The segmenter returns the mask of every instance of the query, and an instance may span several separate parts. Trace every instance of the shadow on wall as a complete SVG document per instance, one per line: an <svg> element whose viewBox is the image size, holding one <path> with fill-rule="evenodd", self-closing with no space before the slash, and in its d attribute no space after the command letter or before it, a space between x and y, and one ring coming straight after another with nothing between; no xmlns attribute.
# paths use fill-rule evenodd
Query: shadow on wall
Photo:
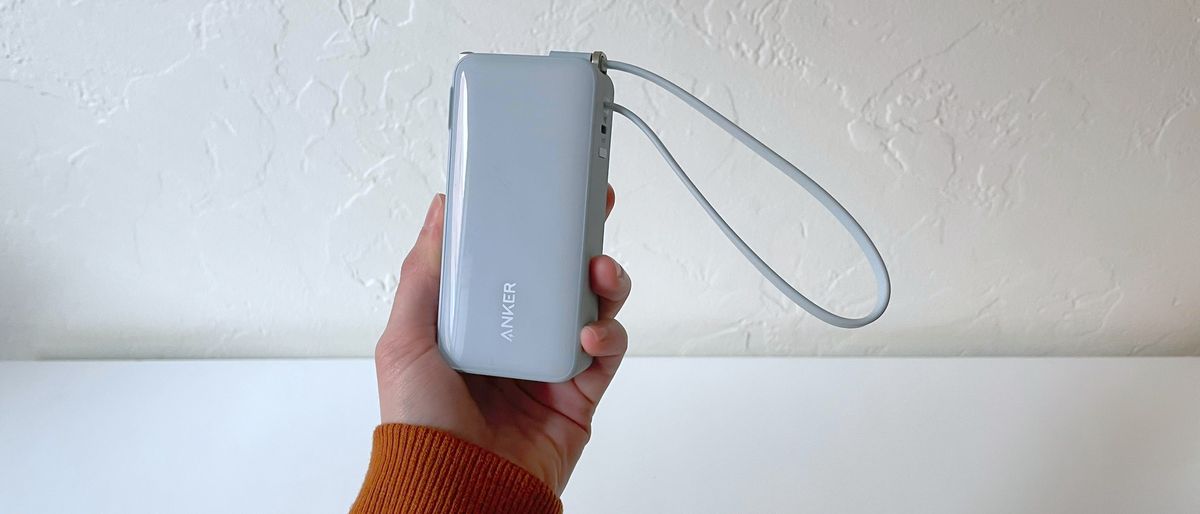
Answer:
<svg viewBox="0 0 1200 514"><path fill-rule="evenodd" d="M4 337L5 344L0 346L0 359L56 360L97 359L103 360L148 359L195 359L212 358L233 359L284 358L321 358L372 357L383 323L375 326L330 328L314 325L310 330L296 329L277 331L222 329L217 328L170 331L133 326L112 326L107 329L85 330L29 330L26 337Z"/></svg>
<svg viewBox="0 0 1200 514"><path fill-rule="evenodd" d="M631 330L630 353L634 355L679 356L719 356L736 355L759 356L894 357L1039 357L1200 356L1200 333L1185 331L1164 333L1141 330L1111 330L1094 336L1068 333L1041 320L1008 321L1029 327L1020 331L988 330L983 336L971 319L936 326L896 328L888 324L888 313L874 325L852 331L845 339L839 334L843 329L816 326L821 323L797 311L796 316L783 320L746 322L699 319L641 330ZM654 340L658 348L675 348L670 352L638 352L638 340ZM973 344L965 346L960 342L970 340Z"/></svg>
<svg viewBox="0 0 1200 514"><path fill-rule="evenodd" d="M900 326L906 318L900 311L887 313L878 323L851 332L830 327L790 306L752 320L704 318L630 323L630 355L696 355L898 357L955 356L1200 356L1200 335L1196 323L1177 331L1151 332L1143 328L1092 330L1058 326L1038 319L1002 320L1004 326L1023 327L1019 330L1004 329L998 320L963 319L932 326ZM232 327L217 318L204 325L172 327L139 325L126 316L103 323L81 323L70 301L69 273L48 277L45 272L55 266L35 261L8 237L0 255L0 359L101 359L370 357L384 321L354 325L313 319L283 326ZM861 306L850 306L845 312L857 312ZM642 311L635 314L654 319ZM188 305L174 305L187 311Z"/></svg>
<svg viewBox="0 0 1200 514"><path fill-rule="evenodd" d="M1106 336L1055 345L1044 344L1062 338L1050 330L1030 331L1023 334L988 335L986 344L967 353L956 341L970 338L966 331L952 326L889 330L885 336L892 344L880 344L869 339L852 337L847 341L833 343L812 335L814 331L743 330L710 324L708 336L689 338L684 333L705 330L702 324L683 331L666 326L631 333L630 356L729 356L765 357L776 356L834 358L885 357L1043 357L1200 356L1200 335L1177 334L1164 340L1161 334L1128 334L1125 338ZM107 330L50 330L12 325L16 330L6 330L0 350L0 359L180 359L203 358L370 358L382 326L346 327L266 332L210 329L172 332L131 326L114 326ZM675 352L647 352L637 349L652 340L657 348L676 348ZM769 347L762 343L767 334L784 344ZM1161 343L1131 346L1126 341L1143 341L1161 339Z"/></svg>
<svg viewBox="0 0 1200 514"><path fill-rule="evenodd" d="M45 338L45 326L29 321L43 318L35 314L42 309L49 310L47 304L51 301L47 294L49 290L47 284L39 283L37 274L26 264L30 262L19 253L7 235L3 239L7 242L0 252L0 359L29 359L38 357L34 349L35 342ZM64 313L57 318L64 321L70 313Z"/></svg>

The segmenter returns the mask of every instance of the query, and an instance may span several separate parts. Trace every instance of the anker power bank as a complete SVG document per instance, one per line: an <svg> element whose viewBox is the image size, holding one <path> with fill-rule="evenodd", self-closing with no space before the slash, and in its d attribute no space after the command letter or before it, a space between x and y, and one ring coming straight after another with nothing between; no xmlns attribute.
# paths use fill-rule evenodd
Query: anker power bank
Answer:
<svg viewBox="0 0 1200 514"><path fill-rule="evenodd" d="M612 113L604 105L613 100L613 85L606 73L603 54L553 52L547 56L464 54L455 67L450 95L449 154L438 324L439 349L452 367L464 372L549 382L566 381L588 367L592 359L581 350L580 330L597 317L597 300L589 286L588 260L601 254Z"/></svg>

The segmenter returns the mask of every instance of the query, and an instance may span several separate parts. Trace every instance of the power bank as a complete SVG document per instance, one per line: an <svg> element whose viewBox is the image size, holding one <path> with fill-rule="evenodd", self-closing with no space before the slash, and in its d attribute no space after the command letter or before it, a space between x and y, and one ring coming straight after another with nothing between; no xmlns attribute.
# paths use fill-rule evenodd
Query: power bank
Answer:
<svg viewBox="0 0 1200 514"><path fill-rule="evenodd" d="M588 367L592 359L580 349L580 330L597 317L597 300L589 286L588 262L602 251L612 111L605 106L613 100L613 84L605 72L603 54L554 52L546 56L464 53L454 70L449 109L449 151L438 326L439 349L452 367L465 372L548 382L566 381Z"/></svg>
<svg viewBox="0 0 1200 514"><path fill-rule="evenodd" d="M621 115L643 132L718 229L762 276L797 306L826 323L841 328L859 328L877 321L890 304L891 284L884 258L862 226L834 197L807 174L684 88L650 71L628 63L608 60L603 53L550 52L548 56L493 54L464 54L455 68L450 97L450 142L438 333L440 352L455 369L471 373L548 382L566 381L588 367L592 360L580 348L581 327L596 319L597 301L589 286L588 262L601 252L613 112ZM613 84L606 74L610 69L640 77L678 98L802 187L838 221L858 245L876 278L876 303L870 312L857 318L838 315L816 304L779 275L727 223L696 186L650 126L633 111L613 101Z"/></svg>

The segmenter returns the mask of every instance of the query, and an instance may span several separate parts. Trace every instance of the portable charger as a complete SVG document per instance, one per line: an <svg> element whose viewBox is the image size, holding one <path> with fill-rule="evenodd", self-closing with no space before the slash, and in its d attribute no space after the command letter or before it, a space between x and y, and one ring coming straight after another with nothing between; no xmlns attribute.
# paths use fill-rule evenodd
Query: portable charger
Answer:
<svg viewBox="0 0 1200 514"><path fill-rule="evenodd" d="M597 297L590 291L588 269L590 259L601 254L613 113L621 114L644 132L721 231L768 280L800 307L826 322L844 328L862 327L880 317L890 301L890 282L882 257L858 222L827 192L804 173L703 102L664 78L630 64L607 60L603 53L552 52L547 56L463 53L454 71L449 104L449 151L438 326L439 349L451 366L463 372L548 382L566 381L590 366L591 358L580 348L580 330L597 317ZM610 69L630 73L653 82L684 101L805 188L849 231L870 262L878 286L876 307L863 318L844 318L822 308L794 289L741 240L699 191L650 127L634 113L614 102L614 86L607 73Z"/></svg>
<svg viewBox="0 0 1200 514"><path fill-rule="evenodd" d="M588 286L588 260L601 253L607 184L610 111L603 106L614 98L611 79L587 58L555 53L548 56L464 54L455 69L450 102L450 144L439 317L439 347L452 366L466 372L553 382L567 380L587 367L591 359L579 347L581 327L597 318L597 299Z"/></svg>

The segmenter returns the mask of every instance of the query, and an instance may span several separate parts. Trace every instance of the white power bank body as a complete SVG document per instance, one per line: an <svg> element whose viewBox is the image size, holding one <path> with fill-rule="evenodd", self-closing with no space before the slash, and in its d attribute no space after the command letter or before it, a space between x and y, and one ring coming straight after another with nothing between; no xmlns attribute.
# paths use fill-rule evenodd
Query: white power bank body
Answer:
<svg viewBox="0 0 1200 514"><path fill-rule="evenodd" d="M566 381L588 367L592 359L580 349L580 330L597 317L597 299L589 288L589 259L601 254L612 114L604 105L613 100L613 86L601 63L586 54L553 52L548 56L465 54L455 68L450 97L450 137L438 328L439 349L451 366L464 372L549 382Z"/></svg>

